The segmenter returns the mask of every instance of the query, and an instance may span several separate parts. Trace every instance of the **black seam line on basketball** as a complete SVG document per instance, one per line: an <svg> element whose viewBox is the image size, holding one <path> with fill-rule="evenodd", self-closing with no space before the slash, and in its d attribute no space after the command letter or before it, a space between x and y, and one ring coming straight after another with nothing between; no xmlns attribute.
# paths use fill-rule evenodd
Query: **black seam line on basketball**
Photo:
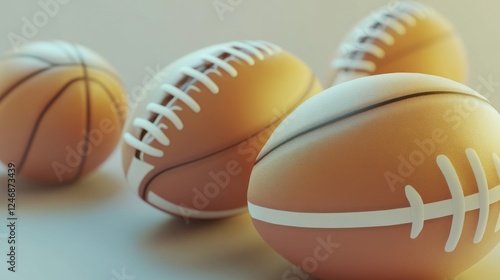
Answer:
<svg viewBox="0 0 500 280"><path fill-rule="evenodd" d="M118 102L106 85L97 79L89 78L89 81L96 83L99 86L105 91L108 97L111 101L115 109L116 113L118 116L121 129L123 128L125 116L124 116L119 108Z"/></svg>
<svg viewBox="0 0 500 280"><path fill-rule="evenodd" d="M438 34L408 48L402 50L391 56L385 63L389 64L390 63L397 60L411 52L418 50L426 46L428 46L441 41L442 40L447 38L450 37L456 33L452 30L451 30L444 33ZM354 70L354 69L347 67L343 68L340 69L347 71L348 70ZM372 71L357 71L359 72L372 73ZM365 59L366 53L365 53L361 59Z"/></svg>
<svg viewBox="0 0 500 280"><path fill-rule="evenodd" d="M164 169L156 173L153 177L148 180L143 189L141 197L146 201L146 194L149 188L150 183L157 177L162 174L169 171L182 166L190 164L199 160L205 159L220 153L226 151L239 145L245 141L254 137L258 135L263 131L282 122L286 117L291 112L303 102L305 101L307 97L310 93L315 83L316 79L314 75L315 74L311 74L310 82L308 83L306 88L299 101L290 108L288 112L278 119L259 131L244 139L236 142L236 143L224 148L198 158L187 161Z"/></svg>
<svg viewBox="0 0 500 280"><path fill-rule="evenodd" d="M55 67L68 66L81 66L81 64L72 62L70 63L54 63L37 56L29 54L17 54L19 55L14 55L8 56L1 60L6 60L10 58L30 58L44 62L50 65ZM121 82L120 79L117 74L110 70L102 67L90 65L87 65L87 69L90 69L104 72L113 77L117 80Z"/></svg>
<svg viewBox="0 0 500 280"><path fill-rule="evenodd" d="M16 88L25 82L32 78L33 78L42 73L50 70L54 68L68 66L80 66L80 64L52 64L52 66L51 67L43 68L32 73L26 76L22 79L15 83L10 87L1 95L0 96L0 102L7 96ZM118 84L122 84L118 76L107 70L103 68L99 68L91 66L86 68L99 71L102 71L108 74L114 78Z"/></svg>
<svg viewBox="0 0 500 280"><path fill-rule="evenodd" d="M80 61L83 73L84 84L85 90L85 99L86 97L85 111L86 115L85 120L85 126L86 136L84 136L84 146L86 150L81 156L81 160L77 172L73 178L79 178L83 171L85 164L87 160L88 153L90 140L88 136L90 132L91 120L91 96L89 84L89 80L87 68L83 57L77 45L73 45L74 50Z"/></svg>
<svg viewBox="0 0 500 280"><path fill-rule="evenodd" d="M16 82L11 86L4 92L0 95L0 102L7 96L16 88L25 82L34 77L42 73L51 69L53 67L49 67L47 68L43 68L36 71L26 76L20 80Z"/></svg>
<svg viewBox="0 0 500 280"><path fill-rule="evenodd" d="M450 94L455 95L460 95L470 97L484 102L488 104L493 107L491 103L484 99L483 98L468 94L459 92L447 91L429 91L427 92L421 92L407 95L387 100L367 106L361 108L347 113L343 115L337 116L329 120L323 122L319 124L306 129L284 140L277 144L269 150L264 154L257 158L255 165L256 165L264 158L269 154L283 145L291 141L304 135L327 126L354 116L368 111L377 108L394 103L414 98L432 95Z"/></svg>
<svg viewBox="0 0 500 280"><path fill-rule="evenodd" d="M17 167L19 172L21 172L27 157L34 141L37 132L42 120L51 107L55 102L73 83L74 83L84 79L80 77L79 78L75 78L69 81L61 87L61 88L44 107L36 121L28 140L26 147Z"/></svg>
<svg viewBox="0 0 500 280"><path fill-rule="evenodd" d="M0 61L5 62L6 62L11 59L20 58L28 58L40 61L45 63L51 66L55 65L56 63L51 62L45 59L34 55L28 54L15 54L11 55L8 55L2 58Z"/></svg>

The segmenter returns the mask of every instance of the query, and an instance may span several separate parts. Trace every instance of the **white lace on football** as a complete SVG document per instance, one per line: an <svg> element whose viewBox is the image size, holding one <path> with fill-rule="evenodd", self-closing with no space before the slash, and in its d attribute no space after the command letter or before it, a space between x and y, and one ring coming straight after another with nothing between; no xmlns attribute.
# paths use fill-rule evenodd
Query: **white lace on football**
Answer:
<svg viewBox="0 0 500 280"><path fill-rule="evenodd" d="M370 54L378 58L383 58L385 55L385 51L373 43L377 40L386 45L393 45L395 41L394 36L387 30L391 30L400 35L404 35L407 30L405 23L409 26L415 26L418 19L426 18L429 8L420 4L411 2L396 2L380 9L371 14L368 18L361 22L341 45L338 51L338 57L332 63L333 69L345 69L372 72L376 70L376 66L373 62L364 59L365 54Z"/></svg>
<svg viewBox="0 0 500 280"><path fill-rule="evenodd" d="M382 227L407 224L411 224L410 239L416 239L423 230L426 221L451 216L451 226L444 249L447 252L453 252L457 247L465 227L465 214L470 211L478 211L478 217L473 240L474 245L480 243L486 233L490 214L490 206L500 202L500 185L488 184L486 172L476 151L469 147L465 152L476 181L477 192L468 195L464 194L458 171L447 156L441 154L436 157L436 162L446 182L451 198L442 200L425 203L421 196L413 186L409 185L405 186L405 193L410 207L397 208L382 210L351 212L321 213L285 211L256 205L248 202L249 211L252 218L273 224L285 226L305 228L321 228L326 229ZM500 178L500 157L493 152L492 157L498 178ZM500 215L494 230L495 233L500 231ZM498 216L498 211L492 212ZM470 231L475 229L466 228Z"/></svg>
<svg viewBox="0 0 500 280"><path fill-rule="evenodd" d="M163 146L170 146L170 140L165 132L169 128L162 121L162 117L171 122L177 130L182 130L184 126L182 121L177 114L182 108L174 104L179 101L184 104L195 113L199 113L201 109L200 105L187 92L191 89L199 92L199 89L192 84L197 81L204 85L212 94L219 94L219 88L215 82L207 75L212 72L221 75L219 69L226 72L232 77L236 77L238 74L237 70L228 62L237 59L241 60L249 65L255 65L255 58L259 60L264 60L266 56L274 55L282 49L271 43L263 41L242 41L222 45L218 48L206 53L199 55L197 64L193 66L186 66L173 70L172 75L179 73L190 78L183 86L183 90L170 83L163 84L161 88L164 93L173 97L166 105L155 103L149 103L146 107L147 112L158 115L154 121L144 118L135 118L132 123L133 126L146 132L140 140L132 134L128 132L124 134L124 141L132 147L141 152L141 158L146 154L153 157L162 157L165 153L160 149L156 148L151 145L154 139ZM197 70L198 67L202 67L206 62L211 63L211 66L203 71ZM222 53L230 55L223 59L219 57Z"/></svg>

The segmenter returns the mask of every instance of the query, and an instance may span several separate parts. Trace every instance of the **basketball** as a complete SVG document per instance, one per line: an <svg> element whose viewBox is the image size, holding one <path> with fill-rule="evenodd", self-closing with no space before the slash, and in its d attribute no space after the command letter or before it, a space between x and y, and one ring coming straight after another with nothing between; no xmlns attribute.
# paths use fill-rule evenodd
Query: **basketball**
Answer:
<svg viewBox="0 0 500 280"><path fill-rule="evenodd" d="M357 24L342 42L332 63L332 72L329 84L336 84L364 76L386 73L407 72L423 73L445 77L462 83L466 83L467 69L467 64L464 46L460 38L449 21L442 15L430 7L419 3L408 1L397 1L380 8Z"/></svg>
<svg viewBox="0 0 500 280"><path fill-rule="evenodd" d="M303 270L321 279L451 279L484 258L500 241L500 116L496 109L482 96L466 86L442 77L412 73L391 73L359 78L330 88L309 99L288 116L292 121L278 127L260 152L251 176L248 197L249 211L258 232L278 253Z"/></svg>
<svg viewBox="0 0 500 280"><path fill-rule="evenodd" d="M158 75L163 82L145 94L132 112L126 126L123 149L123 164L127 180L134 193L151 205L165 212L188 219L212 219L232 216L246 211L246 197L251 169L260 150L280 121L301 103L321 90L321 86L313 73L301 60L272 43L261 41L237 41L210 46L187 55L174 62Z"/></svg>
<svg viewBox="0 0 500 280"><path fill-rule="evenodd" d="M0 161L6 164L11 162L15 164L19 175L33 181L54 184L73 182L95 170L111 153L118 143L127 111L127 101L125 91L113 67L104 59L89 49L75 44L60 41L32 42L18 51L5 54L0 62Z"/></svg>

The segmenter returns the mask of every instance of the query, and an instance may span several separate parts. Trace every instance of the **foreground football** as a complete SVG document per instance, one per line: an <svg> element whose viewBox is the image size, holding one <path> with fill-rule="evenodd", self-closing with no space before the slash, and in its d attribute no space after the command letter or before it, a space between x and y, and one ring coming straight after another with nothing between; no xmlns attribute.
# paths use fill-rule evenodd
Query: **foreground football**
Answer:
<svg viewBox="0 0 500 280"><path fill-rule="evenodd" d="M444 16L427 6L415 2L403 1L398 1L382 7L375 11L356 25L341 44L332 63L332 71L330 84L337 84L363 76L386 73L405 72L425 73L445 77L463 83L466 79L467 66L465 51L460 38L449 21Z"/></svg>
<svg viewBox="0 0 500 280"><path fill-rule="evenodd" d="M166 212L186 218L199 218L210 219L230 216L246 211L246 197L250 172L258 153L282 118L308 98L322 89L309 68L294 56L271 43L260 41L245 41L220 44L203 49L188 55L171 64L153 80L163 80L161 84L148 91L136 106L126 126L123 150L123 163L127 179L136 194L150 204Z"/></svg>
<svg viewBox="0 0 500 280"><path fill-rule="evenodd" d="M322 279L449 279L475 264L500 242L500 115L487 100L469 88L447 79L423 74L398 73L364 77L328 89L305 102L283 121L287 124L278 127L260 153L251 176L248 199L250 212L256 229L277 252L304 270Z"/></svg>

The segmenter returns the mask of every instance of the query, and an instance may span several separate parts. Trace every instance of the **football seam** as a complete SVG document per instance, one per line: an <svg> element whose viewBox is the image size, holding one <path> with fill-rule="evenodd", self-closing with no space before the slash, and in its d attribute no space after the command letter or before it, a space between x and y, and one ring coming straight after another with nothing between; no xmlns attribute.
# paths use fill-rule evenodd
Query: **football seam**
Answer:
<svg viewBox="0 0 500 280"><path fill-rule="evenodd" d="M298 212L275 209L257 205L248 201L249 211L252 218L268 223L283 226L306 228L327 228L331 229L354 228L381 227L411 224L410 238L415 240L423 229L424 221L452 216L452 221L448 238L444 250L449 253L455 250L462 235L466 212L479 210L478 221L473 241L475 245L482 240L486 229L489 215L489 206L500 202L500 184L488 189L485 173L476 151L468 147L466 154L474 173L478 188L478 192L470 195L464 196L462 187L456 171L448 157L444 155L437 155L436 161L446 181L452 198L424 204L419 194L411 185L407 185L405 189L406 196L409 203L409 207L381 210L353 212L339 212L335 213L325 212L316 213L312 212ZM500 159L497 154L493 152L493 160L498 178L500 178ZM494 231L498 232L500 228L500 214Z"/></svg>
<svg viewBox="0 0 500 280"><path fill-rule="evenodd" d="M431 37L426 40L412 46L408 48L402 50L392 55L384 57L386 60L386 64L389 64L400 59L405 56L412 52L417 51L425 47L428 47L441 42L457 34L453 31L443 33L439 34L435 36ZM340 70L344 72L358 72L370 74L377 71L377 67L375 65L375 69L372 71L365 70L352 68L348 67L334 67L335 69ZM363 54L363 57L358 59L360 61L365 61L374 62L365 58L365 54Z"/></svg>
<svg viewBox="0 0 500 280"><path fill-rule="evenodd" d="M316 79L313 73L311 73L311 77L306 89L305 89L303 94L298 102L291 107L289 111L280 118L268 125L262 129L239 141L224 148L198 158L187 161L164 169L160 171L150 178L144 187L141 196L145 200L148 192L150 183L157 177L164 173L176 168L193 163L194 162L210 157L230 149L240 144L246 140L255 136L264 131L268 128L273 126L277 123L282 122L284 118L304 101L307 97L314 86Z"/></svg>
<svg viewBox="0 0 500 280"><path fill-rule="evenodd" d="M397 35L388 35L392 40L396 40L395 36L403 36L409 28L416 28L418 21L424 20L434 12L432 8L416 3L410 3L406 10L396 12L390 11L387 14L387 8L379 9L366 19L362 26L355 26L355 29L348 34L352 36L349 40L344 42L339 49L345 46L350 49L351 45L357 46L353 49L348 51L332 61L331 64L333 69L348 73L351 72L358 72L370 74L377 71L377 66L374 61L366 58L367 53L381 59L386 57L386 51L381 47L375 46L375 41L379 41L385 46L390 46L393 44L383 39L382 34L388 34L388 30L394 31ZM403 57L408 53L440 42L456 34L452 27L439 34L435 35L396 53L387 60L388 64ZM382 24L383 26L378 34L370 34L365 32L355 35L358 30L364 30L369 28L375 24ZM395 17L395 21L402 30L398 31L396 27L391 26L392 22L386 23L380 20L378 14ZM370 50L365 48L366 44L378 49L379 55L376 51ZM349 66L349 64L355 64L363 63L363 66ZM365 41L360 40L364 37L369 39ZM414 24L410 23L413 20L415 20ZM408 18L404 17L411 17L410 22Z"/></svg>
<svg viewBox="0 0 500 280"><path fill-rule="evenodd" d="M189 207L185 205L181 204L175 204L163 198L152 191L147 194L148 196L146 202L152 206L162 211L175 215L181 216L186 218L191 217L198 219L207 219L222 218L239 214L244 212L249 209L245 205L241 207L227 210L201 210Z"/></svg>
<svg viewBox="0 0 500 280"><path fill-rule="evenodd" d="M235 59L239 59L250 65L255 65L255 58L262 60L266 59L264 53L271 56L281 52L281 48L269 42L253 41L246 41L246 44L242 42L237 41L222 45L208 53L202 54L196 58L197 64L202 65L204 61L211 62L216 68L212 69L208 69L202 72L198 71L194 65L180 67L174 71L175 73L184 75L202 83L212 94L218 94L219 90L218 86L208 75L208 73L214 72L221 76L219 69L226 71L231 77L235 77L238 73L235 68L224 60L216 56L216 53L220 52L232 55ZM131 125L147 132L140 139L129 132L125 133L123 137L127 144L141 153L156 157L162 157L164 153L162 150L153 147L144 141L148 134L158 141L164 146L171 144L169 139L156 122L160 122L161 118L166 118L171 121L175 119L182 125L182 121L177 116L174 109L169 105L179 100L188 106L195 112L199 112L200 108L198 103L184 90L178 88L171 83L167 82L163 84L162 89L166 94L172 95L172 99L165 105L160 105L163 112L156 111L149 109L150 113L156 113L157 117L153 122L144 118L135 118ZM192 89L199 91L197 86ZM156 103L149 103L155 105L159 105ZM235 49L239 48L243 50ZM177 129L182 130L182 128Z"/></svg>
<svg viewBox="0 0 500 280"><path fill-rule="evenodd" d="M311 127L307 127L295 134L286 139L283 140L276 144L258 157L255 164L256 165L262 160L269 154L280 147L296 139L309 133L322 128L326 126L334 124L338 122L374 109L398 102L420 97L428 96L433 95L456 95L468 97L476 99L481 101L489 105L494 108L492 104L488 101L480 97L461 92L449 91L428 91L424 92L420 92L406 95L395 98L390 99L360 108L353 111L348 112L339 116L333 116L333 118L329 119Z"/></svg>

